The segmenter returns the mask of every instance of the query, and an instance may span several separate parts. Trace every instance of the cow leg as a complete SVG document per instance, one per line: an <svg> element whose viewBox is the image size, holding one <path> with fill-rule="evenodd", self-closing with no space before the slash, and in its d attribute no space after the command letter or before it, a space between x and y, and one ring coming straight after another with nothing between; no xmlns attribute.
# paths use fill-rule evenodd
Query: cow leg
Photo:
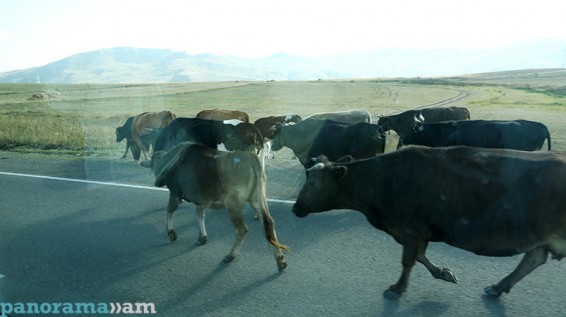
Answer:
<svg viewBox="0 0 566 317"><path fill-rule="evenodd" d="M248 231L248 227L244 220L243 213L243 207L238 209L228 209L229 216L235 228L236 232L235 238L235 242L231 251L225 258L225 262L230 262L234 260L238 256L245 237Z"/></svg>
<svg viewBox="0 0 566 317"><path fill-rule="evenodd" d="M548 250L546 250L542 247L538 247L526 253L516 269L510 274L498 283L494 285L485 288L484 290L486 294L496 297L500 296L503 292L508 293L513 286L519 281L530 273L539 266L545 263L548 257Z"/></svg>
<svg viewBox="0 0 566 317"><path fill-rule="evenodd" d="M428 242L423 242L419 248L416 260L420 263L424 265L434 278L443 280L449 282L458 284L458 278L456 277L451 269L438 266L431 262L425 255L427 246L428 246Z"/></svg>
<svg viewBox="0 0 566 317"><path fill-rule="evenodd" d="M127 157L128 150L130 149L130 145L128 141L126 141L126 144L125 151L121 158L123 158L123 159Z"/></svg>
<svg viewBox="0 0 566 317"><path fill-rule="evenodd" d="M418 243L404 243L403 246L402 265L403 267L401 275L397 283L389 287L384 293L384 297L391 299L398 299L407 288L410 275L412 268L416 261L417 256L419 249Z"/></svg>
<svg viewBox="0 0 566 317"><path fill-rule="evenodd" d="M264 212L262 217L264 224L265 236L268 242L275 247L274 255L278 268L279 272L283 271L287 267L287 263L281 250L283 249L288 250L288 248L282 245L278 242L277 237L275 230L274 221L270 214L268 212Z"/></svg>
<svg viewBox="0 0 566 317"><path fill-rule="evenodd" d="M207 241L207 234L205 226L205 209L198 205L196 211L199 224L199 233L198 244L201 245L205 244Z"/></svg>
<svg viewBox="0 0 566 317"><path fill-rule="evenodd" d="M145 147L139 135L139 132L136 130L138 129L133 128L132 131L132 138L133 140L137 145L140 149L143 155L144 155L144 159L147 160L148 158L148 152Z"/></svg>
<svg viewBox="0 0 566 317"><path fill-rule="evenodd" d="M172 242L176 241L177 237L176 231L174 230L172 218L174 213L178 206L181 202L181 198L177 195L174 194L170 192L169 201L167 211L167 220L166 231L169 237L170 242Z"/></svg>

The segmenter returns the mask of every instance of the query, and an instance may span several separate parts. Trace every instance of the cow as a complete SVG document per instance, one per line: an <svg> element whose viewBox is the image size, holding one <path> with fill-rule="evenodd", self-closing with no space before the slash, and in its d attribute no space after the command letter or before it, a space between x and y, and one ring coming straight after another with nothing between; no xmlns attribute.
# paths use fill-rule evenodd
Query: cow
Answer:
<svg viewBox="0 0 566 317"><path fill-rule="evenodd" d="M322 113L317 113L305 118L304 120L309 120L313 119L320 120L333 120L338 122L349 123L356 123L361 122L372 123L371 115L368 111L364 110L353 110L349 111L330 112Z"/></svg>
<svg viewBox="0 0 566 317"><path fill-rule="evenodd" d="M434 278L455 283L459 282L452 270L435 265L425 255L428 242L440 242L484 256L509 256L524 253L524 257L516 269L497 284L484 288L487 294L496 297L508 291L520 280L546 261L548 254L559 260L566 254L566 155L552 152L535 152L467 147L432 148L417 146L411 146L386 154L358 161L343 158L333 163L324 158L318 158L317 163L307 172L307 179L292 209L296 216L305 218L308 214L336 209L354 209L364 214L370 224L392 236L403 247L402 273L398 282L387 289L383 296L395 299L406 291L410 272L416 261L424 265Z"/></svg>
<svg viewBox="0 0 566 317"><path fill-rule="evenodd" d="M343 123L330 120L312 120L304 120L299 123L292 125L276 125L276 133L273 139L272 150L277 151L285 146L291 149L304 167L306 169L313 165L311 158L323 154L333 160L345 155L351 155L357 158L362 158L371 157L384 152L385 148L385 134L379 125L363 122L352 124Z"/></svg>
<svg viewBox="0 0 566 317"><path fill-rule="evenodd" d="M271 154L272 158L275 158L275 152L271 150L271 140L273 139L275 130L273 127L277 124L295 124L301 122L302 120L301 116L294 114L288 114L286 115L265 117L257 119L253 124L258 128L264 139L264 157Z"/></svg>
<svg viewBox="0 0 566 317"><path fill-rule="evenodd" d="M502 148L529 151L534 151L541 150L546 139L549 152L551 149L551 137L548 129L543 123L525 120L515 120L511 121L499 120L467 120L465 121L449 121L433 123L417 122L411 131L405 134L400 140L400 145L422 145L431 147L454 146L460 145L489 148Z"/></svg>
<svg viewBox="0 0 566 317"><path fill-rule="evenodd" d="M470 114L467 108L453 106L451 107L434 107L417 110L409 110L399 114L383 116L385 115L378 115L379 118L377 123L386 131L392 130L396 132L400 139L406 134L410 132L415 122L415 118L420 119L428 123L459 120L470 120ZM396 149L398 149L402 146L399 142Z"/></svg>
<svg viewBox="0 0 566 317"><path fill-rule="evenodd" d="M116 142L120 142L125 139L126 141L126 146L124 154L123 153L122 158L126 158L129 149L131 150L134 161L140 160L141 150L138 146L134 141L131 135L133 116L127 119L124 125L115 128ZM148 152L153 140L155 134L150 132L148 134L146 130L146 133L141 134L140 137L145 148Z"/></svg>
<svg viewBox="0 0 566 317"><path fill-rule="evenodd" d="M257 154L263 148L263 137L257 128L252 123L242 123L235 125L229 123L227 124L221 121L196 118L176 118L167 126L159 131L158 135L154 144L154 152L159 151L167 151L177 144L186 141L191 141L200 143L214 149L218 149L220 144L224 145L229 150L239 150L253 152Z"/></svg>
<svg viewBox="0 0 566 317"><path fill-rule="evenodd" d="M148 160L148 150L144 146L140 136L144 133L146 129L153 129L162 128L168 125L176 116L170 111L162 111L160 112L145 112L134 117L132 123L132 127L131 134L132 138L141 150L144 156L144 159Z"/></svg>
<svg viewBox="0 0 566 317"><path fill-rule="evenodd" d="M257 157L251 153L240 151L224 152L209 148L202 144L191 142L184 142L176 145L168 152L161 151L155 152L151 160L142 162L142 166L151 168L155 176L155 186L160 187L167 186L170 193L167 211L167 222L166 231L171 242L177 241L177 234L173 226L172 216L180 203L184 200L195 204L200 229L198 244L205 244L207 240L207 234L204 221L205 209L227 209L230 218L236 230L235 242L230 252L225 258L226 263L233 261L239 253L248 229L242 213L247 201L260 217L263 223L264 233L267 240L275 249L275 258L279 271L284 270L287 265L281 250L288 251L288 247L278 242L273 219L269 212L266 196L266 176Z"/></svg>
<svg viewBox="0 0 566 317"><path fill-rule="evenodd" d="M250 123L249 115L246 112L234 110L207 109L209 110L203 110L196 114L196 118L223 121L223 120L236 119L246 123Z"/></svg>

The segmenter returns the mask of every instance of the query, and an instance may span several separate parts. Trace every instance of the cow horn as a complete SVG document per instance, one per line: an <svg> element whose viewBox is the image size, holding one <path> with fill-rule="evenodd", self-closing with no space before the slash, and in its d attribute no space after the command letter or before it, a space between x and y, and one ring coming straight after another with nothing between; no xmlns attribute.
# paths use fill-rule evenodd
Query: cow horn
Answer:
<svg viewBox="0 0 566 317"><path fill-rule="evenodd" d="M306 172L310 172L312 171L324 169L325 165L322 163L318 163L314 165L306 170Z"/></svg>
<svg viewBox="0 0 566 317"><path fill-rule="evenodd" d="M422 122L426 121L425 120L424 116L422 115L422 111L420 111L419 114L419 120Z"/></svg>
<svg viewBox="0 0 566 317"><path fill-rule="evenodd" d="M414 122L416 123L420 123L421 122L415 113L414 118Z"/></svg>

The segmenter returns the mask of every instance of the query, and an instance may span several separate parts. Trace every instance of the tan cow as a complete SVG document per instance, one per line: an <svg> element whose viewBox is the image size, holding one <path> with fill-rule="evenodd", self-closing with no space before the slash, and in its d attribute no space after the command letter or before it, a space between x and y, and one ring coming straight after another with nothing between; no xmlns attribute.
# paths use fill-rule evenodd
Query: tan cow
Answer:
<svg viewBox="0 0 566 317"><path fill-rule="evenodd" d="M249 115L246 112L234 110L228 110L211 109L207 110L203 110L199 112L196 116L197 118L222 121L233 119L239 120L246 123L250 123Z"/></svg>
<svg viewBox="0 0 566 317"><path fill-rule="evenodd" d="M134 117L132 124L132 129L131 134L132 138L142 151L143 155L146 160L148 159L148 151L144 145L142 141L140 136L145 133L145 129L153 129L162 128L168 125L176 116L170 111L163 111L159 112L145 112Z"/></svg>
<svg viewBox="0 0 566 317"><path fill-rule="evenodd" d="M235 242L231 251L225 258L225 262L231 262L239 253L248 229L243 216L243 210L247 201L262 219L266 239L275 249L275 257L279 271L284 270L287 264L281 251L289 248L278 242L274 225L274 221L269 212L266 195L266 176L257 156L249 152L238 151L224 152L212 149L198 143L185 142L177 145L167 152L159 151L155 152L151 160L142 162L142 166L151 167L155 176L155 187L167 186L170 192L167 214L167 233L171 242L177 240L177 234L173 227L172 215L183 199L196 205L200 231L198 243L202 245L207 242L207 234L204 221L205 209L221 209L226 208L236 231Z"/></svg>

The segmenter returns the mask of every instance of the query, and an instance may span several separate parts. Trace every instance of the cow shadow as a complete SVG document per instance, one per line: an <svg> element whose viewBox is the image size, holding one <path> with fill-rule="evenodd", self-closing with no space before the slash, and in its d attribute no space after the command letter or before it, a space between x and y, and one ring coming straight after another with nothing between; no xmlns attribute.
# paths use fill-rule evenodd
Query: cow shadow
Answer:
<svg viewBox="0 0 566 317"><path fill-rule="evenodd" d="M399 308L405 306L397 300L384 300L383 310L382 311L381 316L385 317L400 316L422 316L424 317L441 316L448 310L450 305L446 303L434 301L423 301L416 304L408 308L400 310Z"/></svg>
<svg viewBox="0 0 566 317"><path fill-rule="evenodd" d="M151 270L162 263L193 252L198 247L195 243L171 244L165 234L165 212L157 216L154 211L162 208L150 209L136 215L119 215L119 211L115 209L117 216L100 217L98 208L82 208L47 220L35 222L12 231L3 237L0 265L6 277L4 300L12 302L49 302L72 301L83 302L91 298L107 298L108 294L116 293L113 288L123 282ZM195 233L195 237L198 233L198 226L194 222ZM189 224L184 224L178 227L185 228Z"/></svg>

